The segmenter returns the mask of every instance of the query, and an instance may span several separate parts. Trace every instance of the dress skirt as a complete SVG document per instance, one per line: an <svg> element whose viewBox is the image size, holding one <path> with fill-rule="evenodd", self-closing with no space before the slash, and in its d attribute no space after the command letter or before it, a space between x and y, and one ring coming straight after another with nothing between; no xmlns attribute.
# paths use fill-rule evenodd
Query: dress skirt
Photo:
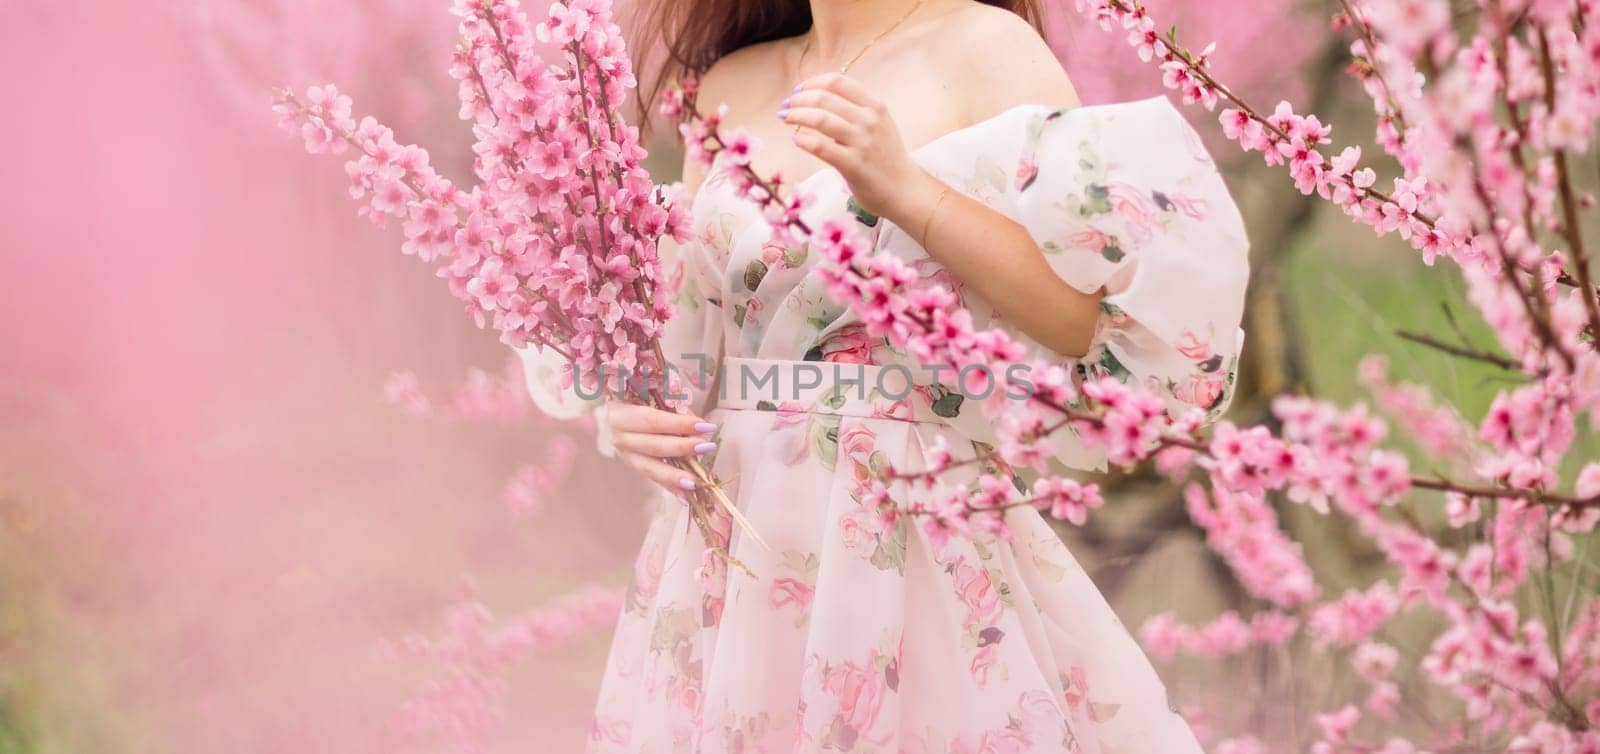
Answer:
<svg viewBox="0 0 1600 754"><path fill-rule="evenodd" d="M1145 754L1201 751L1144 654L1050 526L1030 507L1010 512L1011 541L980 535L937 542L914 517L887 523L860 498L874 468L916 469L939 435L954 448L964 441L920 400L876 392L878 378L869 375L864 390L834 382L767 399L737 394L709 415L719 428L712 468L768 547L731 528L732 553L752 574L731 571L706 557L704 542L676 497L663 493L639 557L609 659L589 745L592 752L775 754L792 752L929 753L1075 752ZM729 369L775 366L781 375L810 368L798 362L736 361Z"/></svg>

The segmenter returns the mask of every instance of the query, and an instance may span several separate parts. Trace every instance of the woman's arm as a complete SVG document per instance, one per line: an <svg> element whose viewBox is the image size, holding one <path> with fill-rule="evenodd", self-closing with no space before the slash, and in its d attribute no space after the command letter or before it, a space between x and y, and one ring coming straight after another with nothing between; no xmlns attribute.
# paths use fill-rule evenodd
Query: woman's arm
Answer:
<svg viewBox="0 0 1600 754"><path fill-rule="evenodd" d="M934 259L993 306L1003 319L1056 353L1074 358L1083 356L1089 348L1098 320L1103 292L1085 294L1064 281L1050 267L1037 243L1022 226L975 200L957 192L920 169L902 185L901 196L884 204L882 215L913 235Z"/></svg>
<svg viewBox="0 0 1600 754"><path fill-rule="evenodd" d="M794 137L798 146L839 170L862 207L891 221L922 243L928 254L990 302L1002 318L1042 344L1065 356L1081 356L1089 348L1099 316L1100 293L1084 294L1052 272L1041 250L1023 226L942 184L913 162L886 107L857 80L831 73L808 79L790 99L782 119L801 128ZM960 32L969 44L949 48L982 50L983 59L958 61L946 81L957 90L969 110L965 120L975 122L1020 104L1077 105L1077 97L1063 69L1032 28L1019 20L970 24Z"/></svg>

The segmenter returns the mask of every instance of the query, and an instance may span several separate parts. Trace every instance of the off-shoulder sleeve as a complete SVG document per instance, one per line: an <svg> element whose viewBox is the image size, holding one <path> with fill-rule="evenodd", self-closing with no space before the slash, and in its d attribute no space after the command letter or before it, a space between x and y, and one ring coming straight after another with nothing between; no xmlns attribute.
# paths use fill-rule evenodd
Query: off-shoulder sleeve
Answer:
<svg viewBox="0 0 1600 754"><path fill-rule="evenodd" d="M1200 407L1211 419L1221 415L1231 399L1243 334L1240 328L1248 273L1248 244L1239 212L1197 134L1165 98L1068 110L1024 105L937 140L914 154L922 166L955 189L1025 226L1060 279L1084 293L1105 292L1089 351L1080 358L1065 357L1015 331L1036 357L1071 369L1080 380L1109 376L1142 386L1162 397L1174 417ZM953 399L951 385L935 390L935 412L975 443L996 443L994 419L1008 408L999 396ZM1105 451L1078 440L1067 427L1057 436L1055 461L1070 469L1104 469ZM927 254L908 233L878 227L878 250L908 257L921 269ZM961 283L932 265L934 280L954 287L981 327L999 322L990 306Z"/></svg>
<svg viewBox="0 0 1600 754"><path fill-rule="evenodd" d="M1028 120L1009 188L1016 218L1038 242L1054 272L1075 288L1086 293L1106 290L1094 339L1079 367L1089 376L1105 375L1140 384L1164 397L1174 415L1196 407L1217 418L1231 401L1243 335L1240 328L1248 278L1248 243L1240 214L1197 134L1167 100L1159 98L1140 102L1039 114Z"/></svg>
<svg viewBox="0 0 1600 754"><path fill-rule="evenodd" d="M1230 402L1244 333L1240 330L1248 272L1248 244L1240 214L1198 136L1166 98L1066 110L1026 105L943 139L921 154L924 166L958 190L1021 223L1039 245L1053 271L1080 292L1106 291L1090 349L1082 359L1065 359L1017 333L1048 361L1067 362L1084 378L1107 376L1142 385L1163 397L1174 416L1197 406L1215 419ZM889 235L888 245L914 244L905 234ZM968 301L983 322L988 307Z"/></svg>

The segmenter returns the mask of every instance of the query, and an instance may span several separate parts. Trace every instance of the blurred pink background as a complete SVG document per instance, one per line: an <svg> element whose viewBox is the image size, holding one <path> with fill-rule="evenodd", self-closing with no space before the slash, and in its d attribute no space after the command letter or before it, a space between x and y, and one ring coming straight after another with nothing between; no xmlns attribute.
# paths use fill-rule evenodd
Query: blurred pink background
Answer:
<svg viewBox="0 0 1600 754"><path fill-rule="evenodd" d="M446 607L472 594L502 618L533 609L589 584L621 588L642 529L644 485L589 451L588 430L528 416L513 423L413 418L383 400L389 374L410 369L434 396L455 391L473 367L499 372L507 354L490 335L472 329L427 269L399 255L396 231L376 231L353 213L337 163L308 157L273 125L268 86L335 81L407 138L427 144L450 176L463 177L468 132L455 121L454 86L444 73L454 28L444 0L171 0L0 4L0 81L7 104L0 140L9 147L0 204L0 323L0 752L351 752L449 749L448 743L395 734L399 704L443 668L425 659L383 659L377 645L409 634L442 635ZM601 630L516 665L492 751L576 751L610 635ZM1058 44L1087 101L1129 98L1158 92L1157 75L1121 42L1057 13ZM1288 31L1281 12L1170 14L1171 2L1150 5L1199 41L1224 32L1220 65L1265 92L1292 92L1282 60L1238 70L1259 40ZM569 439L581 449L574 472L534 515L513 519L500 499L507 477Z"/></svg>

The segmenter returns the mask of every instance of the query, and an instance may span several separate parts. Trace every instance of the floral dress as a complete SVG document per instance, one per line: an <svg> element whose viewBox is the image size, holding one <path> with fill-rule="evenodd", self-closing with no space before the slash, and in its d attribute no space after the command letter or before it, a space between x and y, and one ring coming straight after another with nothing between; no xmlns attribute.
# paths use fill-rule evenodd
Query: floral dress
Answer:
<svg viewBox="0 0 1600 754"><path fill-rule="evenodd" d="M663 492L637 561L604 678L589 742L591 752L775 754L828 752L961 754L1041 752L1173 754L1201 751L1149 662L1088 576L1037 512L1023 506L1007 514L1014 537L933 538L906 517L887 525L861 499L867 479L886 465L914 471L942 436L958 457L995 439L975 391L950 389L890 347L826 294L810 250L774 244L758 209L737 196L724 166L714 164L691 209L694 239L680 248L679 314L669 326L669 354L704 354L715 380L693 392L693 408L719 426L712 468L768 548L729 526L730 550L753 575L706 564L701 536L677 501ZM1239 214L1196 134L1165 99L1069 110L1022 105L915 149L912 157L944 182L1026 226L1058 275L1080 291L1108 291L1090 353L1067 360L1027 343L1082 377L1113 376L1157 390L1175 411L1198 406L1215 416L1227 406L1233 388L1247 269L1247 243ZM862 224L880 254L902 255L924 274L956 289L982 326L1000 323L988 305L930 259L909 234L856 208L839 174L824 169L797 187L817 200L806 219L850 218ZM529 355L529 386L546 409L560 415L574 400L555 389L557 364ZM1066 468L1101 470L1104 458L1064 433L1055 461Z"/></svg>

